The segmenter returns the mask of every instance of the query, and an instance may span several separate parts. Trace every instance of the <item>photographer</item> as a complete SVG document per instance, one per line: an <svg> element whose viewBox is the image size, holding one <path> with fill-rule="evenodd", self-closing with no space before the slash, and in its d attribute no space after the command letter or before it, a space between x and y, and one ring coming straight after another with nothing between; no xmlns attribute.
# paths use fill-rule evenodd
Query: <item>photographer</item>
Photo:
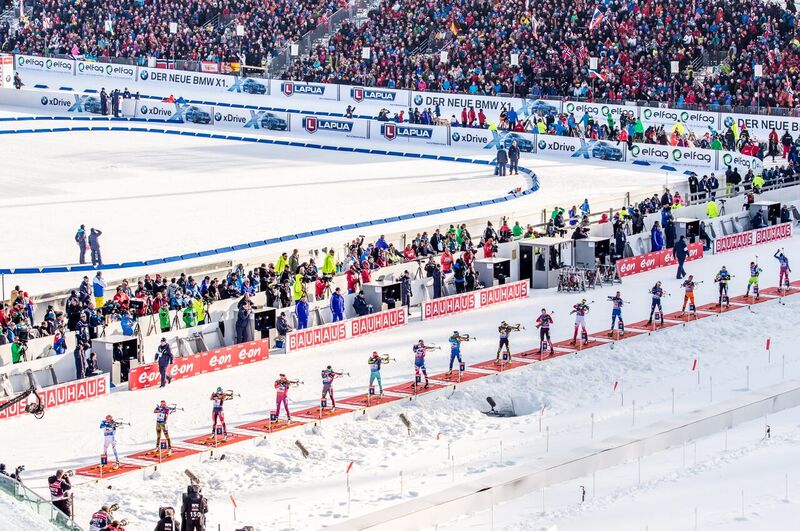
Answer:
<svg viewBox="0 0 800 531"><path fill-rule="evenodd" d="M202 495L200 486L196 485L191 485L187 487L187 492L183 496L181 515L183 523L183 527L184 531L205 531L206 527L206 519L205 515L208 511L208 503L206 498Z"/></svg>
<svg viewBox="0 0 800 531"><path fill-rule="evenodd" d="M73 472L59 469L56 473L48 478L48 482L52 503L56 507L69 517L72 518L72 486L69 478Z"/></svg>
<svg viewBox="0 0 800 531"><path fill-rule="evenodd" d="M180 525L177 519L174 517L175 513L173 507L164 507L159 509L159 521L154 531L180 531Z"/></svg>
<svg viewBox="0 0 800 531"><path fill-rule="evenodd" d="M112 509L107 505L103 505L99 510L93 513L89 525L89 531L106 531L113 520L111 515Z"/></svg>

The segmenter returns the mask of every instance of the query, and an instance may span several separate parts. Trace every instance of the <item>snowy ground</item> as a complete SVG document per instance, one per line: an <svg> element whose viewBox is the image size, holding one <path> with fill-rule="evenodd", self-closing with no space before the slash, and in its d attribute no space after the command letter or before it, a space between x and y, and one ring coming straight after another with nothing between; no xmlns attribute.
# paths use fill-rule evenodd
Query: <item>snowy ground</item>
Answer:
<svg viewBox="0 0 800 531"><path fill-rule="evenodd" d="M348 513L344 470L352 460L350 515L376 511L400 500L435 492L460 480L518 464L535 463L545 452L545 441L537 420L544 405L543 430L549 427L551 455L588 443L591 412L595 415L595 439L626 432L632 425L630 401L636 400L636 426L646 425L671 414L671 389L675 389L677 412L689 411L710 403L709 377L713 377L713 402L735 397L745 390L745 366L750 365L750 387L756 389L788 378L800 378L800 362L792 345L800 318L800 298L789 297L785 307L774 301L645 336L538 364L464 385L456 392L388 406L376 416L324 422L320 430L294 429L255 444L245 442L225 450L225 461L186 459L151 475L134 474L105 483L78 486L76 505L80 522L105 501L120 503L133 531L152 528L158 506L177 503L186 483L182 470L189 467L204 480L212 508L209 521L231 530L234 525L229 495L237 497L239 523L250 523L258 529L315 529L345 519ZM218 385L235 389L244 396L225 407L229 426L265 417L275 401L271 383L280 371L307 383L291 393L293 410L317 404L319 370L329 363L352 374L337 385L338 398L367 391L367 354L377 348L398 358L383 369L386 387L412 379L410 345L418 338L443 345L453 329L479 337L463 349L468 364L493 357L499 320L526 323L528 330L511 339L516 351L538 345L531 322L542 306L555 311L554 339L563 339L573 332L567 308L580 296L537 291L532 298L471 314L419 323L383 334L288 356L282 354L259 364L180 381L163 391L117 392L107 398L52 411L42 420L16 419L0 425L0 436L6 438L10 432L27 434L26 445L15 446L3 456L7 464L26 463L31 484L44 489L44 476L55 467L73 467L96 460L102 446L98 422L108 412L124 417L134 425L122 432L118 444L123 453L150 448L154 437L152 407L162 398L186 408L170 421L173 440L205 433L209 428L208 393ZM786 463L794 486L800 474L791 474L798 461L796 422L791 413L770 419L776 439L759 448L763 426L743 427L729 433L729 454L719 455L723 447L716 438L698 442L698 465L685 472L672 451L643 460L642 488L627 466L598 474L595 498L579 508L576 482L552 489L543 518L539 496L500 507L504 519L494 521L512 529L537 529L554 523L561 529L683 529L693 525L693 507L699 504L700 529L781 529L797 511L775 502L782 489L776 477L780 463ZM697 291L698 303L715 299L714 271L725 263L734 275L730 293L744 293L747 265L756 252L762 256L763 287L776 283L778 262L765 256L774 252L775 244L706 258L688 269L706 282ZM645 318L649 303L648 288L659 278L673 295L665 299L665 313L681 308L675 270L656 270L626 280L620 288L628 301L624 314L629 323ZM589 319L591 333L608 327L610 308L604 298L619 287L613 286L585 294L597 302ZM489 394L503 406L513 403L521 417L494 420L481 414ZM747 520L739 523L736 500L730 493L749 481ZM447 355L435 351L428 357L431 374L446 369ZM486 528L487 515L476 515L452 528ZM673 509L649 507L672 496L681 504ZM398 418L403 411L416 427L409 437ZM785 242L789 257L800 253L800 238ZM311 459L303 459L293 442L299 439L311 450ZM626 406L612 388L614 381L623 381ZM690 366L697 358L703 375L699 386ZM766 337L772 338L771 364L763 351ZM765 463L763 471L753 472L762 457Z"/></svg>

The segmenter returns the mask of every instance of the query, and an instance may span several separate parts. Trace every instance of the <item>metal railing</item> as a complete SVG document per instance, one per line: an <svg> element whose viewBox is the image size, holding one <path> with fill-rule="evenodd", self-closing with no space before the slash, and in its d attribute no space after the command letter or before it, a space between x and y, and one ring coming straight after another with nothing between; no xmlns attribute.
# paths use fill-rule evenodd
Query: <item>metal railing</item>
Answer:
<svg viewBox="0 0 800 531"><path fill-rule="evenodd" d="M714 200L718 202L743 195L753 190L752 182L736 184L735 191L733 185L726 183L722 185L724 187L722 192L718 191L714 193ZM760 193L791 187L800 184L800 174L795 173L787 177L780 177L776 180L772 178L766 179L764 186L759 189ZM705 203L710 200L710 192L704 191L702 192L688 193L685 198L687 206Z"/></svg>
<svg viewBox="0 0 800 531"><path fill-rule="evenodd" d="M13 498L20 504L26 507L33 513L45 519L57 528L63 531L82 531L82 528L72 520L64 513L53 505L51 501L44 498L28 487L23 483L17 481L8 476L0 475L0 492L1 492Z"/></svg>

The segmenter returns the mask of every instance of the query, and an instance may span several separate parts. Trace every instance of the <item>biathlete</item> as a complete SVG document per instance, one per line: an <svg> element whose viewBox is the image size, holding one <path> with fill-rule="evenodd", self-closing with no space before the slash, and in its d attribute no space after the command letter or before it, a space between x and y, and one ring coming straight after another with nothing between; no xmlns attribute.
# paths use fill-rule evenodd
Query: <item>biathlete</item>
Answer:
<svg viewBox="0 0 800 531"><path fill-rule="evenodd" d="M449 376L452 374L453 366L455 359L458 359L459 364L462 364L461 349L461 342L470 340L470 335L460 335L458 331L454 331L449 340L451 351L450 355L449 368L447 375Z"/></svg>
<svg viewBox="0 0 800 531"><path fill-rule="evenodd" d="M724 265L721 269L717 274L714 281L719 284L719 298L718 307L722 308L723 302L729 307L728 288L728 283L732 277Z"/></svg>
<svg viewBox="0 0 800 531"><path fill-rule="evenodd" d="M214 393L212 393L210 398L213 403L212 410L212 420L213 422L211 435L214 436L216 432L217 422L219 421L223 430L223 441L227 440L228 435L224 415L224 402L227 400L232 400L234 396L233 391L225 391L219 386Z"/></svg>
<svg viewBox="0 0 800 531"><path fill-rule="evenodd" d="M115 464L113 465L113 469L117 469L120 467L118 455L116 447L115 437L117 428L122 424L119 422L115 421L112 415L107 415L100 425L100 429L103 430L104 440L103 454L107 456L108 447L111 445L115 460Z"/></svg>
<svg viewBox="0 0 800 531"><path fill-rule="evenodd" d="M162 432L167 443L168 449L167 456L173 455L172 454L171 440L168 431L167 422L170 414L175 412L177 408L174 406L168 406L166 401L162 400L158 406L153 410L156 415L156 432L157 436L156 445L156 452L160 452L160 445Z"/></svg>
<svg viewBox="0 0 800 531"><path fill-rule="evenodd" d="M680 316L684 316L685 314L687 303L689 303L690 310L696 317L696 309L694 291L696 287L700 282L695 282L693 279L693 275L690 274L682 284L682 286L685 292L682 309Z"/></svg>
<svg viewBox="0 0 800 531"><path fill-rule="evenodd" d="M657 281L654 287L648 290L652 297L651 304L651 309L648 322L647 323L648 326L652 325L655 309L658 308L660 318L661 326L664 326L663 307L662 309L661 299L665 294L664 289L663 291L661 281Z"/></svg>
<svg viewBox="0 0 800 531"><path fill-rule="evenodd" d="M321 402L325 400L327 396L330 396L332 410L336 409L334 394L332 385L335 378L343 375L343 373L332 370L332 366L329 365L321 371L322 385L323 385L322 389Z"/></svg>
<svg viewBox="0 0 800 531"><path fill-rule="evenodd" d="M368 364L370 365L370 374L369 387L373 388L373 382L377 380L379 387L379 395L383 396L382 380L380 371L383 363L389 363L390 359L388 355L382 357L377 352L373 352L371 356L368 360Z"/></svg>
<svg viewBox="0 0 800 531"><path fill-rule="evenodd" d="M624 324L622 314L622 306L624 305L624 301L621 296L621 292L618 290L614 296L608 296L608 300L612 303L612 310L611 327L608 333L609 337L613 336L615 325L618 318L619 324L619 333L620 335L624 334Z"/></svg>
<svg viewBox="0 0 800 531"><path fill-rule="evenodd" d="M283 404L287 418L287 423L291 422L290 412L288 406L288 391L291 385L299 385L300 382L296 380L288 380L285 374L281 373L275 382L274 387L276 390L276 404L275 417L277 421L278 416L279 418L281 405Z"/></svg>
<svg viewBox="0 0 800 531"><path fill-rule="evenodd" d="M749 278L745 296L748 297L750 294L751 286L753 289L753 294L756 300L758 300L760 296L759 291L759 277L763 270L758 266L757 262L751 261L750 266L750 278Z"/></svg>
<svg viewBox="0 0 800 531"><path fill-rule="evenodd" d="M588 340L588 337L585 318L590 309L586 299L582 299L579 303L574 305L573 310L569 313L573 313L576 315L573 338L570 344L575 345L577 342L577 336L580 327L583 340Z"/></svg>
<svg viewBox="0 0 800 531"><path fill-rule="evenodd" d="M510 335L512 331L521 331L521 324L509 325L506 321L502 321L498 328L499 338L499 343L496 356L496 363L500 363L500 356L504 346L509 357L511 356L510 346L509 341Z"/></svg>
<svg viewBox="0 0 800 531"><path fill-rule="evenodd" d="M417 344L412 347L415 358L414 362L415 366L415 383L418 383L420 379L420 371L424 376L425 380L425 384L423 388L427 389L429 387L429 383L425 361L426 351L437 349L438 347L425 345L423 340L421 338Z"/></svg>
<svg viewBox="0 0 800 531"><path fill-rule="evenodd" d="M788 258L784 254L780 249L776 251L774 256L779 262L780 269L779 276L779 287L788 288L790 284L789 275L791 271Z"/></svg>
<svg viewBox="0 0 800 531"><path fill-rule="evenodd" d="M554 355L554 351L550 333L550 328L554 323L552 316L548 313L546 309L542 307L541 313L536 320L536 326L539 330L540 340L540 344L538 353L542 356L544 348L545 340L549 346L550 356Z"/></svg>

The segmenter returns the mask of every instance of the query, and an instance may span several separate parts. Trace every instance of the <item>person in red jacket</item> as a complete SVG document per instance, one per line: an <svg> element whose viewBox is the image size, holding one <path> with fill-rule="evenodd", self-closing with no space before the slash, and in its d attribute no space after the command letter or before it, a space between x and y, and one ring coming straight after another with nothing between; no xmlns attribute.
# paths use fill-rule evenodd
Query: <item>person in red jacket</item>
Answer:
<svg viewBox="0 0 800 531"><path fill-rule="evenodd" d="M449 274L451 271L452 265L454 261L453 256L449 249L445 249L441 257L441 261L442 269L444 274Z"/></svg>
<svg viewBox="0 0 800 531"><path fill-rule="evenodd" d="M120 285L116 288L116 292L113 298L114 302L119 305L122 309L127 310L130 304L130 298Z"/></svg>
<svg viewBox="0 0 800 531"><path fill-rule="evenodd" d="M466 107L462 107L461 117L462 125L463 127L467 127L468 123L468 115Z"/></svg>
<svg viewBox="0 0 800 531"><path fill-rule="evenodd" d="M470 127L474 127L477 121L477 119L474 107L470 107L468 114L469 125Z"/></svg>
<svg viewBox="0 0 800 531"><path fill-rule="evenodd" d="M360 278L357 270L354 264L346 273L346 277L348 293L352 294L356 293L358 286L360 283Z"/></svg>
<svg viewBox="0 0 800 531"><path fill-rule="evenodd" d="M496 251L496 247L492 238L489 238L484 245L484 258L489 258L493 257Z"/></svg>
<svg viewBox="0 0 800 531"><path fill-rule="evenodd" d="M417 256L416 252L414 250L410 244L408 244L403 251L403 255L406 260L409 261L414 260Z"/></svg>
<svg viewBox="0 0 800 531"><path fill-rule="evenodd" d="M371 282L371 275L370 266L368 262L364 261L361 268L361 280L362 284Z"/></svg>

